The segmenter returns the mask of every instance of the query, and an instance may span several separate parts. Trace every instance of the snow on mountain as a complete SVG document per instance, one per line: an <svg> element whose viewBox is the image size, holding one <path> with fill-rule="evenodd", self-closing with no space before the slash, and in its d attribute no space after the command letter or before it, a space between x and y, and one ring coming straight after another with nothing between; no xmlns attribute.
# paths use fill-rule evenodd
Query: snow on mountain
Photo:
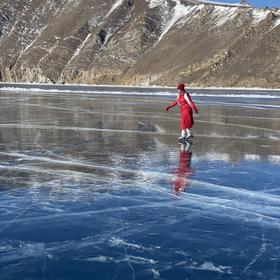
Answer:
<svg viewBox="0 0 280 280"><path fill-rule="evenodd" d="M276 26L280 25L280 16L275 22L273 28L278 27Z"/></svg>
<svg viewBox="0 0 280 280"><path fill-rule="evenodd" d="M105 17L107 17L116 9L120 6L121 6L121 4L125 1L123 0L116 0L116 1L113 5L112 7L106 15Z"/></svg>
<svg viewBox="0 0 280 280"><path fill-rule="evenodd" d="M27 1L3 0L0 4L0 81L30 82L119 84L172 85L178 81L191 81L194 86L280 87L280 71L278 66L280 61L280 15L279 10L258 9L249 7L242 8L239 4L214 3L213 1L191 0L149 0L141 1L113 0L107 1L97 0Z"/></svg>
<svg viewBox="0 0 280 280"><path fill-rule="evenodd" d="M158 6L164 6L168 3L167 2L166 0L147 0L145 1L149 3L149 8L153 9L154 8Z"/></svg>
<svg viewBox="0 0 280 280"><path fill-rule="evenodd" d="M232 3L216 1L200 0L191 0L194 2L198 4L207 4L219 6L234 7L252 7L249 4L245 3L244 4L240 3L236 2L238 3Z"/></svg>
<svg viewBox="0 0 280 280"><path fill-rule="evenodd" d="M266 18L270 12L269 10L263 10L259 9L261 10L254 9L253 11L252 9L253 21L252 20L253 25L259 24L258 23Z"/></svg>
<svg viewBox="0 0 280 280"><path fill-rule="evenodd" d="M227 22L235 17L238 10L239 9L235 7L231 8L228 8L220 6L220 7L218 6L214 8L213 15L214 22L217 27L221 26Z"/></svg>
<svg viewBox="0 0 280 280"><path fill-rule="evenodd" d="M175 1L175 5L171 13L171 15L169 19L166 23L164 28L158 40L160 41L163 37L173 26L175 24L181 19L188 20L188 15L198 10L199 10L199 6L185 6L181 4L180 0L173 0Z"/></svg>

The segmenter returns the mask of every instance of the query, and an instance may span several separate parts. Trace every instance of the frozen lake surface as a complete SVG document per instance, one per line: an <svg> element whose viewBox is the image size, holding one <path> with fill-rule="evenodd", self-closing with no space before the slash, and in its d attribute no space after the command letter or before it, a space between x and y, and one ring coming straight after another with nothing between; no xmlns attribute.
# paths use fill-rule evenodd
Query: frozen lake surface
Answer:
<svg viewBox="0 0 280 280"><path fill-rule="evenodd" d="M215 95L215 91L192 91L193 99L199 109L199 114L195 116L194 138L192 145L181 145L177 143L179 120L178 108L174 108L167 113L163 110L175 97L152 94L153 89L133 97L128 90L122 95L110 95L104 87L99 93L72 92L0 91L0 136L0 280L31 279L74 279L112 279L116 280L137 279L199 280L226 279L258 280L263 279L275 280L280 278L280 140L280 95L276 91L263 99L263 93L248 95L244 92Z"/></svg>

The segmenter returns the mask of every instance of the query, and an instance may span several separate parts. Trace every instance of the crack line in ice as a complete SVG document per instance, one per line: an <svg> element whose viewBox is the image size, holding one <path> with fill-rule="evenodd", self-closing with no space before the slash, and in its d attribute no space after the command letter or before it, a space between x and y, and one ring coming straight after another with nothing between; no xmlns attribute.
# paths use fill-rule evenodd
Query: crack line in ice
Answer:
<svg viewBox="0 0 280 280"><path fill-rule="evenodd" d="M192 206L200 207L204 206L205 208L199 209L192 209L193 211L197 211L201 213L202 209L204 209L205 213L211 214L213 208L217 208L217 211L212 214L216 216L219 215L227 216L233 219L244 219L244 217L237 215L232 215L232 210L237 212L246 214L258 219L246 217L246 222L250 221L255 223L262 219L263 223L265 223L270 226L276 228L280 228L279 218L272 217L262 214L246 210L240 209L233 207L215 203L216 198L212 198L208 201L197 201L196 196L192 194L188 194L188 200L194 204ZM136 205L127 207L119 207L103 209L99 210L83 211L72 212L56 214L48 215L37 217L30 217L18 219L18 218L13 220L13 224L18 223L26 222L33 223L37 221L43 222L45 220L51 220L64 218L77 217L87 217L91 214L112 213L120 212L125 211L129 211L134 209L145 208L151 208L166 207L173 208L176 206L170 205L170 201L165 204L161 202L155 202L153 203L147 203L140 206ZM8 222L1 220L0 224L5 224ZM225 210L231 210L231 213L226 214ZM6 224L3 228L7 228ZM222 213L220 209L223 209ZM8 223L10 226L10 221ZM176 207L183 208L178 206Z"/></svg>
<svg viewBox="0 0 280 280"><path fill-rule="evenodd" d="M52 158L37 156L30 156L25 154L17 153L10 153L0 152L1 155L5 155L22 158L20 159L22 160L35 161L40 161L59 164L65 165L82 167L98 169L113 171L117 171L121 172L142 174L144 175L148 174L151 176L161 177L164 176L170 177L170 174L168 173L165 174L160 172L154 172L129 169L122 168L111 166L113 167L102 165L98 165L85 162L74 161L64 160L50 159Z"/></svg>
<svg viewBox="0 0 280 280"><path fill-rule="evenodd" d="M42 273L43 280L46 280L46 270L47 256L45 255L42 257L44 258L43 262Z"/></svg>
<svg viewBox="0 0 280 280"><path fill-rule="evenodd" d="M122 112L104 112L104 110L94 110L94 111L86 109L79 109L79 114L92 114L96 115L97 114L108 115L127 116L127 113L128 114L133 117L137 117L141 116L146 117L147 115L152 118L157 119L170 119L177 120L177 117L167 116L163 114L155 115L149 115L149 113L142 112L140 113L133 113L130 111L122 110ZM42 104L25 103L21 105L27 107L40 107L40 108L65 111L73 112L73 108L62 107L46 105ZM280 118L274 117L267 117L247 116L247 119L276 120L280 120ZM219 117L225 117L225 115L213 114L211 115ZM231 118L243 118L243 116L231 116Z"/></svg>
<svg viewBox="0 0 280 280"><path fill-rule="evenodd" d="M47 157L35 156L26 155L26 154L11 152L13 153L0 152L0 155L3 155L13 157L17 157L22 160L35 161L40 161L59 164L73 166L83 167L97 169L130 173L154 177L168 178L173 177L173 174L160 172L141 170L136 170L111 166L99 165L89 163L85 162L75 161L71 161L71 159L62 160L52 159ZM263 192L258 192L242 189L235 188L214 184L208 183L201 181L196 180L192 180L192 186L203 186L208 188L221 190L235 194L244 195L260 199L266 201L274 202L280 203L280 199L278 196L267 194Z"/></svg>
<svg viewBox="0 0 280 280"><path fill-rule="evenodd" d="M157 135L161 136L168 135L177 135L177 133L173 132L150 131L136 130L114 129L97 128L77 127L66 127L51 125L37 125L15 124L0 124L0 127L7 128L31 129L61 130L80 131L88 131L93 132L98 131L107 132L128 133ZM230 139L248 139L252 137L246 136L242 137L242 136L217 135L202 134L196 134L197 137L215 138ZM277 133L280 133L279 131L262 128L257 128ZM197 120L197 122L207 122L205 121L201 121ZM278 140L278 138L274 139L269 139L272 140ZM257 138L257 136L254 136L253 138ZM248 128L252 128L254 127L250 127ZM241 125L236 125L239 126Z"/></svg>
<svg viewBox="0 0 280 280"><path fill-rule="evenodd" d="M248 265L244 268L242 272L245 273L252 267L265 252L266 250L266 243L264 239L264 234L262 234L262 243L260 248L259 248L258 252L253 258Z"/></svg>
<svg viewBox="0 0 280 280"><path fill-rule="evenodd" d="M240 196L245 195L248 197L253 198L257 198L264 201L277 203L280 207L280 197L277 195L271 195L264 192L251 191L251 190L235 188L216 184L214 184L193 179L191 182L193 186L198 187L205 187L222 191L233 194L237 194Z"/></svg>
<svg viewBox="0 0 280 280"><path fill-rule="evenodd" d="M239 215L232 215L232 211L246 214L257 218L257 220L252 219L252 222L258 222L259 219L264 220L265 223L278 228L280 219L278 217L274 217L268 216L271 210L267 209L268 213L262 213L256 212L256 209L248 209L250 210L239 208L244 206L247 207L247 199L245 203L240 203L234 202L232 207L232 200L215 197L204 196L191 193L186 193L184 197L187 201L191 201L193 203L187 205L200 212L204 209L209 213L209 209L212 209L214 215L218 214L219 208L223 208L223 213L222 215L237 219L245 218ZM119 211L126 211L139 208L139 204L134 206L126 207L119 207L112 209L107 209L88 211L84 211L72 213L49 215L42 217L35 217L19 219L13 222L35 221L41 219L50 219L84 215L110 212ZM175 207L170 205L167 200L167 204L159 203L154 203L151 205L147 203L146 205L141 205L142 208L157 207ZM274 197L271 198L271 195L266 195L262 198L266 201L268 199L267 204L271 199L279 204L279 198L275 201ZM242 191L238 193L249 193L250 197L252 192L248 191ZM256 194L258 199L264 194L260 193ZM257 201L262 210L264 204ZM225 210L229 210L230 214L226 214ZM1 221L0 224L6 223L5 221ZM200 207L199 211L196 207ZM206 183L206 185L212 185L207 183ZM221 187L220 190L225 188ZM248 217L246 219L248 222ZM251 203L255 203L254 201Z"/></svg>
<svg viewBox="0 0 280 280"><path fill-rule="evenodd" d="M280 120L280 117L275 117L277 116L273 117L259 116L246 116L246 119L261 120L269 120L273 121L278 120L276 121ZM238 115L232 115L230 116L231 118L244 119L244 116ZM226 114L210 114L213 116L219 117L223 118L226 117Z"/></svg>
<svg viewBox="0 0 280 280"><path fill-rule="evenodd" d="M279 228L280 226L280 218L272 217L265 214L255 212L255 211L246 210L238 208L224 204L219 204L215 201L219 200L223 201L223 199L217 199L217 197L206 197L201 195L197 195L188 193L187 195L189 200L195 205L199 206L200 207L205 206L205 208L209 211L214 209L219 208L223 209L223 216L227 216L234 219L242 219L242 216L238 215L232 215L232 210L243 214L247 214L258 219L256 220L251 219L251 222L255 222L259 223L259 220L262 220L264 224L265 223L269 224L273 227L275 227ZM208 201L204 200L205 201L200 201L196 199L200 197L204 199L208 199ZM228 215L227 213L226 215L225 210L231 211ZM247 222L250 220L249 217L245 217ZM216 215L219 215L219 212L216 212Z"/></svg>
<svg viewBox="0 0 280 280"><path fill-rule="evenodd" d="M87 174L85 173L72 170L71 171L67 170L68 171L62 170L58 171L44 168L44 169L39 168L35 168L27 166L21 167L23 166L14 166L4 165L0 165L0 170L17 171L25 171L35 173L40 173L54 175L61 176L61 174L62 172L66 174L67 175L71 175L71 173L83 174ZM87 175L90 176L90 174ZM9 178L12 179L14 178Z"/></svg>
<svg viewBox="0 0 280 280"><path fill-rule="evenodd" d="M207 101L206 104L216 104L226 106L239 107L244 108L248 108L255 109L264 110L268 108L280 108L280 105L270 104L269 105L265 104L249 104L231 102L227 102L211 101ZM191 95L194 96L194 94Z"/></svg>
<svg viewBox="0 0 280 280"><path fill-rule="evenodd" d="M195 122L202 123L209 123L219 125L228 126L239 127L252 129L259 130L267 131L271 132L278 133L280 134L280 131L277 129L272 129L261 127L257 127L249 125L236 124L232 123L215 122L211 121L198 120Z"/></svg>
<svg viewBox="0 0 280 280"><path fill-rule="evenodd" d="M131 263L130 258L127 253L127 251L125 247L124 246L125 256L125 260L126 260L128 265L130 268L132 272L132 279L135 280L135 270Z"/></svg>
<svg viewBox="0 0 280 280"><path fill-rule="evenodd" d="M37 200L29 204L26 208L21 211L12 219L1 228L0 229L0 233L2 233L4 231L17 221L19 220L19 218L23 216L37 201Z"/></svg>
<svg viewBox="0 0 280 280"><path fill-rule="evenodd" d="M15 124L0 124L0 127L8 128L35 129L49 129L64 130L83 131L94 131L112 132L131 133L149 134L160 135L165 135L166 133L154 131L133 130L119 129L94 128L82 127L66 127L51 125L33 125ZM178 134L172 133L167 133L170 135L176 135Z"/></svg>

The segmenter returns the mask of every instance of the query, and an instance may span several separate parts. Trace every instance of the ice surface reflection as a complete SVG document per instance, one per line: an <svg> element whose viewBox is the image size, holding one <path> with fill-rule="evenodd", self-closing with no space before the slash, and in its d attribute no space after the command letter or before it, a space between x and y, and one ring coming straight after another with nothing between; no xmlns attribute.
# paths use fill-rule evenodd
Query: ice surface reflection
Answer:
<svg viewBox="0 0 280 280"><path fill-rule="evenodd" d="M169 101L165 98L155 97L69 94L21 93L1 93L0 132L0 205L0 279L183 279L279 279L279 269L280 193L279 189L280 123L279 100L246 100L243 105L253 104L257 106L239 106L233 98L217 105L212 98L196 97L200 110L194 131L195 135L192 145L181 146L177 143L178 117L176 112L166 115L163 109ZM269 110L263 109L264 105L271 105Z"/></svg>
<svg viewBox="0 0 280 280"><path fill-rule="evenodd" d="M180 144L180 151L178 165L176 176L173 182L173 190L175 194L180 194L180 192L184 191L190 184L190 178L192 174L191 163L192 154L191 149L192 141L188 141L188 142Z"/></svg>

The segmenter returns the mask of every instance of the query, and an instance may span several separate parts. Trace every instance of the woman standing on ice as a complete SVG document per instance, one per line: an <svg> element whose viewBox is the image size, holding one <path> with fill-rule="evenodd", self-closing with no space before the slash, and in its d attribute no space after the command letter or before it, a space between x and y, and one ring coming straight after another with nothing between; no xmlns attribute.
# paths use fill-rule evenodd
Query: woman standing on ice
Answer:
<svg viewBox="0 0 280 280"><path fill-rule="evenodd" d="M179 140L182 141L187 139L191 137L193 137L191 130L192 127L194 123L193 116L193 110L197 113L199 112L198 111L195 105L190 96L190 94L185 91L185 87L184 84L180 83L177 87L178 91L177 100L175 101L166 108L166 111L175 106L178 105L180 106L181 116L180 126L181 128L181 137L179 137Z"/></svg>

